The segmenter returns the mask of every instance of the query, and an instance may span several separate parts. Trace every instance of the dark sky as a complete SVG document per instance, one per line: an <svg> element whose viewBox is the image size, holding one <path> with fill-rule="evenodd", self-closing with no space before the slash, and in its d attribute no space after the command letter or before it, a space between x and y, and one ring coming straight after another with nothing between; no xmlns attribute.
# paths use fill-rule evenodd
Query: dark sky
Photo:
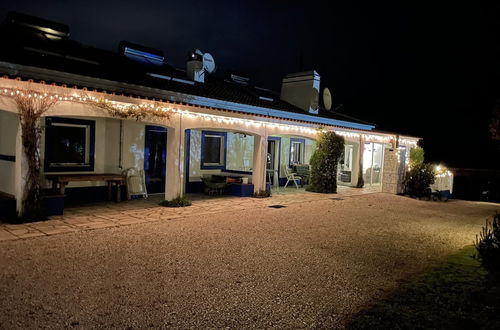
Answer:
<svg viewBox="0 0 500 330"><path fill-rule="evenodd" d="M115 50L120 40L126 40L163 50L170 64L183 68L187 52L195 48L213 54L220 72L228 68L248 73L255 84L279 90L283 75L301 70L316 69L322 77L322 87L328 86L332 92L335 106L342 104L341 112L377 123L380 129L390 130L422 137L428 161L443 161L450 166L499 168L499 151L488 138L488 123L491 112L500 96L500 1L367 1L363 2L298 0L240 1L93 1L15 1L3 0L0 6L0 17L5 17L8 11L14 10L68 24L73 39L92 46Z"/></svg>

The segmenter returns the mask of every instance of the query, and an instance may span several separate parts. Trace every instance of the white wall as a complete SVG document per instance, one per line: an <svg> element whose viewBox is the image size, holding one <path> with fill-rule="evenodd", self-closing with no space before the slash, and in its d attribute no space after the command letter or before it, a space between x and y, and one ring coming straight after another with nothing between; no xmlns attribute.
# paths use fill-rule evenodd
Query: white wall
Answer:
<svg viewBox="0 0 500 330"><path fill-rule="evenodd" d="M95 158L94 171L90 172L86 171L82 172L48 172L43 174L109 173L120 173L124 170L131 167L144 168L144 146L145 124L131 120L123 120L121 148L122 152L120 164L120 119L92 117L68 117L95 121ZM68 187L102 186L105 182L70 182ZM41 146L42 172L43 170L45 143L45 135L42 133ZM51 187L51 182L45 179L45 188ZM42 118L42 127L45 127L45 120Z"/></svg>
<svg viewBox="0 0 500 330"><path fill-rule="evenodd" d="M283 166L289 166L290 160L290 149L291 143L290 145L291 138L301 139L305 140L304 155L304 164L310 164L310 159L314 151L316 146L316 142L314 140L299 136L287 135L282 135L276 134L271 136L273 136L282 138L281 139L280 166L279 168L280 172L280 177L284 179L285 175L283 170Z"/></svg>
<svg viewBox="0 0 500 330"><path fill-rule="evenodd" d="M19 123L18 115L14 113L0 110L0 155L9 156L16 156L16 136ZM0 191L13 195L15 194L15 162L0 159Z"/></svg>
<svg viewBox="0 0 500 330"><path fill-rule="evenodd" d="M226 164L226 169L237 171L252 172L254 147L254 137L251 135L244 135L226 131L227 135ZM220 173L221 169L201 169L201 138L202 130L192 129L190 134L189 173L189 181L192 182L199 181L203 175L216 174Z"/></svg>
<svg viewBox="0 0 500 330"><path fill-rule="evenodd" d="M315 140L305 139L304 158L305 165L310 163L310 159L315 149L316 145Z"/></svg>
<svg viewBox="0 0 500 330"><path fill-rule="evenodd" d="M190 139L189 144L190 142L189 165L189 182L200 181L201 176L212 174L216 174L221 172L217 169L212 169L208 170L204 169L202 170L200 166L201 164L201 130L196 130L192 129L190 135Z"/></svg>
<svg viewBox="0 0 500 330"><path fill-rule="evenodd" d="M358 178L359 174L359 143L351 140L345 139L345 145L352 145L353 149L352 156L352 162L351 181L349 182L342 182L339 180L336 182L340 185L349 186L355 186L357 183ZM339 166L339 170L340 172L340 168Z"/></svg>
<svg viewBox="0 0 500 330"><path fill-rule="evenodd" d="M132 167L135 167L139 169L144 169L144 158L145 136L145 128L146 124L131 120L124 120L123 123L122 161L122 168L125 169ZM168 154L175 151L167 150ZM118 148L118 145L115 146Z"/></svg>
<svg viewBox="0 0 500 330"><path fill-rule="evenodd" d="M227 135L228 142L227 145L227 163L226 168L229 170L242 171L247 172L251 172L253 164L254 142L254 137L250 135L239 134L228 132Z"/></svg>

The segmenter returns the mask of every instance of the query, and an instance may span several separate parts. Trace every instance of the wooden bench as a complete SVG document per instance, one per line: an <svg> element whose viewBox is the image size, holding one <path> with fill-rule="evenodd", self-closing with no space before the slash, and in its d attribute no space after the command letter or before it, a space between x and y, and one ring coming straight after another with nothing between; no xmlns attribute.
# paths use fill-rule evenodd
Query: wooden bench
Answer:
<svg viewBox="0 0 500 330"><path fill-rule="evenodd" d="M107 173L95 173L91 174L78 174L46 175L46 178L52 182L52 187L54 191L64 196L66 187L69 182L87 182L85 181L93 182L98 181L102 182L106 182L108 186L108 200L112 200L112 186L114 185L117 187L116 192L116 200L117 202L121 201L121 187L125 182L125 177L119 174Z"/></svg>

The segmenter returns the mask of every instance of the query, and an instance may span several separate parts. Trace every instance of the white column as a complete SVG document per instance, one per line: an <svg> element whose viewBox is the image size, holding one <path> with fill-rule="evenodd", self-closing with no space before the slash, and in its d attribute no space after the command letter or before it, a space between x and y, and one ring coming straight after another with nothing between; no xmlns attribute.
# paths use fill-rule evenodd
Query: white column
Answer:
<svg viewBox="0 0 500 330"><path fill-rule="evenodd" d="M256 135L254 138L253 168L252 173L252 182L254 185L254 192L258 192L260 190L265 190L265 186L266 178L265 176L266 172L267 140L267 136L260 136Z"/></svg>
<svg viewBox="0 0 500 330"><path fill-rule="evenodd" d="M398 155L396 149L392 149L386 148L384 154L383 164L382 187L382 192L388 193L395 194L397 193L398 179Z"/></svg>
<svg viewBox="0 0 500 330"><path fill-rule="evenodd" d="M15 165L15 176L14 180L15 186L16 210L19 215L22 214L22 205L28 170L28 165L25 153L24 154L22 143L22 130L21 125L19 122L16 136Z"/></svg>
<svg viewBox="0 0 500 330"><path fill-rule="evenodd" d="M354 183L354 187L358 187L359 180L363 178L364 171L363 164L363 160L365 144L365 140L360 136L359 140L359 144L358 159L357 158L358 164L358 172L356 176L357 178L355 182ZM364 183L363 187L367 185Z"/></svg>
<svg viewBox="0 0 500 330"><path fill-rule="evenodd" d="M167 131L167 148L166 171L166 176L165 199L170 200L183 195L184 191L184 167L185 159L184 161L185 132L179 128L171 128L169 127Z"/></svg>

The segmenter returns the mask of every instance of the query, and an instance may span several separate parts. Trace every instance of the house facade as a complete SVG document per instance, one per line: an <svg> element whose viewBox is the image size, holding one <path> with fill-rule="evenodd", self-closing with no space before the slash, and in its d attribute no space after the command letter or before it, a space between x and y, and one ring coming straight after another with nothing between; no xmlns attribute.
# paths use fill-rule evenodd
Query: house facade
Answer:
<svg viewBox="0 0 500 330"><path fill-rule="evenodd" d="M60 97L59 102L42 115L39 121L42 133L39 153L42 165L43 188L51 188L50 175L102 173L120 173L129 168L143 170L149 193L164 193L167 201L186 193L201 191L204 178L210 176L243 177L255 192L266 189L266 185L283 185L287 174L295 165L309 164L318 134L322 130L334 131L345 138L345 154L339 168L338 184L355 187L361 174L366 185L378 186L383 192L398 193L410 148L417 146L418 138L378 131L375 125L327 110L321 96L322 89L320 75L314 71L291 74L283 78L281 94L253 85L247 76L227 71L223 76L214 74L211 56L198 51L189 54L185 70L170 67L161 51L125 42L120 44L118 53L83 46L69 38L69 28L64 25L18 14L11 14L2 30L2 44L6 46L0 57L0 191L16 198L18 210L23 194L27 164L21 143L22 131L17 106L12 97L13 93L31 92L40 97ZM99 194L106 182L69 182L66 194ZM139 115L142 109L153 109L163 115Z"/></svg>

